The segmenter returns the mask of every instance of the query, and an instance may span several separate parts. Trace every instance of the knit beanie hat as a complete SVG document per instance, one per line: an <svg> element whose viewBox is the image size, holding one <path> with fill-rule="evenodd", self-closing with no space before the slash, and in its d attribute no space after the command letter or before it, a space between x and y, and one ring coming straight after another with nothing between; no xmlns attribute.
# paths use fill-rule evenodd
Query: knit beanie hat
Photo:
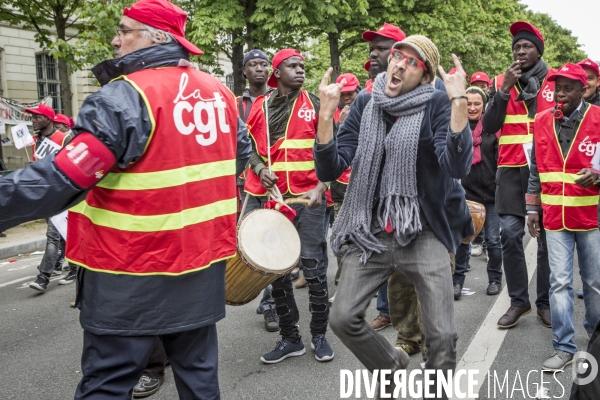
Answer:
<svg viewBox="0 0 600 400"><path fill-rule="evenodd" d="M532 32L525 30L521 30L514 35L512 43L512 48L518 40L524 39L529 41L534 44L540 54L543 55L544 51L544 44L540 38Z"/></svg>
<svg viewBox="0 0 600 400"><path fill-rule="evenodd" d="M479 94L482 98L484 106L485 106L488 100L488 95L480 88L476 86L471 86L466 89L466 93L475 93Z"/></svg>
<svg viewBox="0 0 600 400"><path fill-rule="evenodd" d="M398 49L404 46L412 47L419 55L420 59L424 62L428 69L432 81L435 79L440 59L440 54L435 44L428 38L422 35L410 35L400 42L397 42L393 47Z"/></svg>

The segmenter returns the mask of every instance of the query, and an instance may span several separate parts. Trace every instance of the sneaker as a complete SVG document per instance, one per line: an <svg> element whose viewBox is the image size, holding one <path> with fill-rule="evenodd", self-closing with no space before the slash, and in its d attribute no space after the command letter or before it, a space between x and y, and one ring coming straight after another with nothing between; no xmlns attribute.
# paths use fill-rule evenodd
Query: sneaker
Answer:
<svg viewBox="0 0 600 400"><path fill-rule="evenodd" d="M381 316L383 315L379 315L369 324L374 330L378 331L383 329L389 326L391 326L391 320L389 317Z"/></svg>
<svg viewBox="0 0 600 400"><path fill-rule="evenodd" d="M579 298L583 298L584 296L583 287L581 287L577 292L577 297Z"/></svg>
<svg viewBox="0 0 600 400"><path fill-rule="evenodd" d="M70 306L71 308L75 308L76 304L76 300L72 300L71 302L70 300Z"/></svg>
<svg viewBox="0 0 600 400"><path fill-rule="evenodd" d="M265 327L268 332L274 332L279 330L279 318L274 309L268 308L270 309L265 310L263 314L264 314L264 319Z"/></svg>
<svg viewBox="0 0 600 400"><path fill-rule="evenodd" d="M35 281L30 283L29 286L31 288L39 291L44 292L47 288L49 281L48 279L38 276Z"/></svg>
<svg viewBox="0 0 600 400"><path fill-rule="evenodd" d="M59 283L59 285L67 285L75 282L77 277L77 271L75 270L70 270L66 277L65 278L60 280Z"/></svg>
<svg viewBox="0 0 600 400"><path fill-rule="evenodd" d="M162 379L157 379L148 377L143 375L133 389L133 398L138 398L150 396L158 391L162 383Z"/></svg>
<svg viewBox="0 0 600 400"><path fill-rule="evenodd" d="M473 245L471 251L471 256L475 257L480 255L483 254L483 246L481 245Z"/></svg>
<svg viewBox="0 0 600 400"><path fill-rule="evenodd" d="M285 339L283 339L278 341L274 350L268 353L264 354L261 358L261 362L268 364L273 364L278 363L289 357L292 357L304 355L306 351L301 339L300 338L296 344Z"/></svg>
<svg viewBox="0 0 600 400"><path fill-rule="evenodd" d="M311 341L311 347L315 352L315 359L318 361L323 362L332 360L334 357L334 353L327 340L324 334L318 335L313 337Z"/></svg>
<svg viewBox="0 0 600 400"><path fill-rule="evenodd" d="M58 267L60 268L55 268L51 275L52 277L57 276L59 276L63 274L63 272L62 267Z"/></svg>
<svg viewBox="0 0 600 400"><path fill-rule="evenodd" d="M2 232L0 232L0 237L7 237L5 236L7 235Z"/></svg>
<svg viewBox="0 0 600 400"><path fill-rule="evenodd" d="M295 284L295 288L298 289L306 287L308 284L304 276L304 275L298 279Z"/></svg>
<svg viewBox="0 0 600 400"><path fill-rule="evenodd" d="M555 351L550 358L545 361L542 366L543 370L554 371L562 371L565 367L573 362L573 354L567 352L561 351Z"/></svg>

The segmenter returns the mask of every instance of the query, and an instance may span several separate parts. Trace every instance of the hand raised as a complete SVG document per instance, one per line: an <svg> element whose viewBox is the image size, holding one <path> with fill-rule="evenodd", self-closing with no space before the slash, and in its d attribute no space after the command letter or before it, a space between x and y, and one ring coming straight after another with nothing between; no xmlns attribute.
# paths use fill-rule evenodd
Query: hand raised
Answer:
<svg viewBox="0 0 600 400"><path fill-rule="evenodd" d="M456 69L456 73L452 75L446 74L442 66L438 66L438 70L443 81L445 85L447 94L450 99L457 96L466 96L466 73L463 68L458 58L455 54L452 54L452 58Z"/></svg>
<svg viewBox="0 0 600 400"><path fill-rule="evenodd" d="M323 77L318 89L319 90L320 108L319 119L332 119L339 104L340 94L342 89L346 82L345 78L339 83L333 83L329 84L329 79L333 71L331 66L326 72Z"/></svg>

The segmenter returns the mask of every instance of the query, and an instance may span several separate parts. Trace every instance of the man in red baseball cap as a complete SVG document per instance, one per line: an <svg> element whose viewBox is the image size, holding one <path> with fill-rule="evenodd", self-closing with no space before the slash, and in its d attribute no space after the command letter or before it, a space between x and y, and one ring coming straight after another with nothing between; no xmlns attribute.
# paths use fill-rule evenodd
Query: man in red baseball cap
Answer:
<svg viewBox="0 0 600 400"><path fill-rule="evenodd" d="M308 284L311 318L310 326L311 342L316 360L322 362L333 360L334 354L325 336L329 315L327 288L327 271L325 221L329 219L326 209L325 193L329 186L316 178L312 148L316 137L320 102L317 96L302 89L305 80L304 57L297 49L284 49L273 55L273 71L268 80L269 86L276 88L270 95L258 97L253 104L247 122L253 146L253 153L250 159L250 170L246 176L245 189L248 200L246 212L264 207L270 196L297 197L309 200L308 208L301 204L291 204L297 214L293 221L301 240L301 262L304 278ZM269 364L278 363L289 357L305 355L306 350L297 323L299 316L294 296L291 273L272 283L272 292L279 320L279 329L281 337L274 349L261 357L261 362Z"/></svg>
<svg viewBox="0 0 600 400"><path fill-rule="evenodd" d="M340 101L338 109L334 115L334 119L335 123L342 124L349 111L351 104L362 89L360 86L360 82L356 76L350 73L346 73L338 76L336 80L337 83L341 83L344 79L345 83L342 89L340 97Z"/></svg>
<svg viewBox="0 0 600 400"><path fill-rule="evenodd" d="M587 104L583 99L587 82L587 74L579 64L566 63L548 81L555 81L555 100L562 107L554 112L547 111L536 116L535 130L527 195L528 225L530 234L534 237L540 236L540 214L543 210L550 269L550 305L554 352L543 364L543 370L559 371L572 362L577 349L574 337L573 311L574 305L572 284L574 249L577 248L580 272L585 290L584 298L585 308L584 328L590 337L600 319L600 272L597 265L600 255L600 233L598 229L598 199L600 192L597 185L598 175L590 168L600 137L600 108Z"/></svg>
<svg viewBox="0 0 600 400"><path fill-rule="evenodd" d="M489 93L490 87L490 80L487 74L483 72L479 71L475 72L471 78L470 85L472 86L476 86L482 89L486 94Z"/></svg>
<svg viewBox="0 0 600 400"><path fill-rule="evenodd" d="M66 259L79 266L76 307L80 308L80 322L83 329L82 376L74 397L78 400L95 398L130 399L158 337L162 340L174 373L180 398L219 399L217 322L225 317L225 262L236 254L236 178L245 168L252 148L244 124L239 118L233 94L215 78L192 67L189 57L202 52L184 38L186 13L166 0L142 0L125 9L112 44L121 58L104 61L92 69L102 88L85 99L73 129L75 136L62 150L0 180L0 231L28 220L52 216L69 209Z"/></svg>
<svg viewBox="0 0 600 400"><path fill-rule="evenodd" d="M529 281L523 243L524 232L527 213L525 201L526 188L523 183L527 181L529 174L528 160L526 154L526 148L532 141L536 115L555 106L554 91L554 83L547 80L556 71L548 67L542 58L545 44L543 37L537 28L528 22L518 21L511 25L513 62L504 73L494 78L490 92L490 99L482 119L483 129L487 132L499 132L497 185L495 205L500 218L501 236L506 283L511 301L511 305L505 314L498 320L498 328L505 329L515 327L521 317L532 312L529 294ZM549 298L549 271L547 247L545 241L545 233L543 229L538 241L537 270L537 316L545 327L551 328Z"/></svg>
<svg viewBox="0 0 600 400"><path fill-rule="evenodd" d="M71 131L72 127L70 119L66 115L60 114L56 114L54 118L53 123L57 130L62 131L60 132L68 133Z"/></svg>
<svg viewBox="0 0 600 400"><path fill-rule="evenodd" d="M404 32L395 25L384 23L384 25L376 31L365 31L362 36L364 40L369 42L370 59L369 57L370 64L369 71L375 76L378 74L387 70L389 54L391 49L395 43L403 40L406 36Z"/></svg>
<svg viewBox="0 0 600 400"><path fill-rule="evenodd" d="M600 107L600 98L599 83L600 69L597 63L589 58L578 63L584 70L587 74L587 78L586 91L584 95L584 100L589 103Z"/></svg>

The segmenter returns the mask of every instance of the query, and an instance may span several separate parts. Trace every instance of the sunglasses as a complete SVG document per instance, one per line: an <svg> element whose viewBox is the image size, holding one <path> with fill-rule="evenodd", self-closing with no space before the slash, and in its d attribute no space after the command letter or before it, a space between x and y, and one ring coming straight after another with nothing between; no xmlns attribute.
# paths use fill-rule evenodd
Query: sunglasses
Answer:
<svg viewBox="0 0 600 400"><path fill-rule="evenodd" d="M406 59L406 64L408 69L415 70L422 67L425 72L428 72L428 68L426 66L422 61L415 57L410 56L403 52L398 49L394 48L390 50L390 58L396 62L399 62Z"/></svg>

